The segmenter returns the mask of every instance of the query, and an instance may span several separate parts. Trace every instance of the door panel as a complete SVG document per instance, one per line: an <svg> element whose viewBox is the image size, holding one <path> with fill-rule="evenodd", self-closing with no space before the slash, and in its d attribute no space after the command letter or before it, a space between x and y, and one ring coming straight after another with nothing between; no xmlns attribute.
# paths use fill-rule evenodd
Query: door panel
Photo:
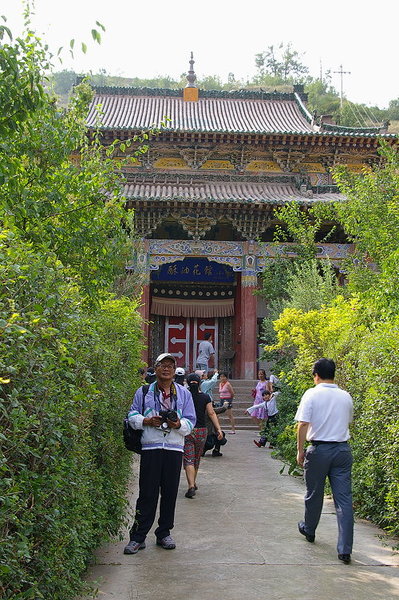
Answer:
<svg viewBox="0 0 399 600"><path fill-rule="evenodd" d="M165 322L165 352L171 353L176 359L177 365L186 368L190 363L190 318L180 317L166 317Z"/></svg>
<svg viewBox="0 0 399 600"><path fill-rule="evenodd" d="M175 317L165 317L165 352L171 353L176 359L177 365L185 368L188 373L196 369L196 358L198 354L198 345L204 338L205 333L209 331L212 333L213 343L215 350L214 362L210 361L210 368L218 365L218 319L214 318L197 318Z"/></svg>

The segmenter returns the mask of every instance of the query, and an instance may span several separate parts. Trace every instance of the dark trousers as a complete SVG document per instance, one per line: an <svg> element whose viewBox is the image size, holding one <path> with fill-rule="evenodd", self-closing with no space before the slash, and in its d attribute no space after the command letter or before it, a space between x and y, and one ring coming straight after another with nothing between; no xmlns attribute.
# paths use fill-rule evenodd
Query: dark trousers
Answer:
<svg viewBox="0 0 399 600"><path fill-rule="evenodd" d="M130 539L139 542L143 542L152 526L155 519L159 493L161 497L160 504L160 514L155 534L158 540L168 536L174 525L175 508L179 484L183 453L176 451L160 449L158 450L145 450L141 453L139 483L139 495L136 505L135 521L130 531Z"/></svg>
<svg viewBox="0 0 399 600"><path fill-rule="evenodd" d="M276 414L267 418L267 419L263 428L261 432L261 436L259 442L262 446L265 446L267 440L271 441L271 434L274 428L278 421L278 414Z"/></svg>
<svg viewBox="0 0 399 600"><path fill-rule="evenodd" d="M351 480L352 455L350 447L347 443L336 443L332 442L311 446L307 449L304 464L305 479L307 491L305 497L305 529L310 534L314 534L320 519L324 497L325 477L329 478L336 511L338 526L338 536L337 553L342 554L351 554L353 541L353 514Z"/></svg>

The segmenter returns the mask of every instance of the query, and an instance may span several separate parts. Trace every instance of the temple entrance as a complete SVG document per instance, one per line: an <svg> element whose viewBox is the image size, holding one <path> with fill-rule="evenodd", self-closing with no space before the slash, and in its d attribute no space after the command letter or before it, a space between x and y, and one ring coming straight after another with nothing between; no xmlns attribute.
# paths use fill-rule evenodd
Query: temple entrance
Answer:
<svg viewBox="0 0 399 600"><path fill-rule="evenodd" d="M235 309L236 275L231 266L197 256L159 265L159 269L153 270L151 274L150 299L151 305L150 360L154 360L159 353L168 352L176 357L177 365L184 368L188 372L195 370L199 344L207 332L212 332L215 355L209 364L209 368L228 368L230 373L234 356L233 324Z"/></svg>
<svg viewBox="0 0 399 600"><path fill-rule="evenodd" d="M169 316L165 318L165 351L171 353L176 359L177 365L185 368L187 372L195 370L199 344L204 338L205 332L211 332L215 349L214 363L211 358L210 365L211 369L214 365L218 365L218 318L203 318L177 317Z"/></svg>

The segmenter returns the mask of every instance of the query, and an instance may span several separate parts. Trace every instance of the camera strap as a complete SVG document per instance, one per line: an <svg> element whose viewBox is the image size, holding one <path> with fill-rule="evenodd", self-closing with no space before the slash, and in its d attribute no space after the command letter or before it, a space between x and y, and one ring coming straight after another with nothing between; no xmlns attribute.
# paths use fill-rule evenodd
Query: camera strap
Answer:
<svg viewBox="0 0 399 600"><path fill-rule="evenodd" d="M155 400L158 413L161 410L173 410L177 411L177 394L176 387L172 383L170 390L170 397L169 395L170 402L169 406L162 401L163 395L162 390L156 384L156 389L154 395Z"/></svg>

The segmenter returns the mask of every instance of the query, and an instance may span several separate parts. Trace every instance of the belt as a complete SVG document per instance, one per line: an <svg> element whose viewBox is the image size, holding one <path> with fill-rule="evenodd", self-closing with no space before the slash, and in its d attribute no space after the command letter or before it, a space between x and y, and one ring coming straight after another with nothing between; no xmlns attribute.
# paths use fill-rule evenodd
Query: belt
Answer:
<svg viewBox="0 0 399 600"><path fill-rule="evenodd" d="M340 442L336 441L332 441L316 440L310 440L311 445L318 446L316 445L325 444L339 444L348 443L345 441Z"/></svg>

